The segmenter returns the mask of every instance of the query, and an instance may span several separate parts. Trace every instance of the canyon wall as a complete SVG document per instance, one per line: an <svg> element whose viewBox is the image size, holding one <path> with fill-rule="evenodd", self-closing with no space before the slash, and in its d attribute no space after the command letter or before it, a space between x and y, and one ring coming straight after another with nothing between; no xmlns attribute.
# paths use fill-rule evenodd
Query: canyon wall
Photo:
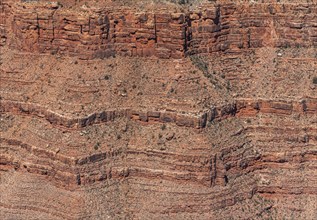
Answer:
<svg viewBox="0 0 317 220"><path fill-rule="evenodd" d="M228 105L214 107L206 112L195 115L191 114L181 114L176 112L168 111L161 112L159 111L149 111L147 112L130 109L121 109L107 110L100 112L94 113L86 117L76 118L70 118L59 114L42 106L36 104L19 102L7 100L2 100L0 108L0 112L15 112L21 114L30 114L47 120L52 124L62 126L68 128L82 128L94 124L104 123L113 121L119 118L125 118L137 121L147 122L170 123L174 123L178 126L184 126L199 129L205 128L206 124L215 120L223 120L229 117L239 116L240 117L252 117L262 113L282 115L303 114L308 115L317 113L317 99L310 98L299 102L274 101L272 100L238 100L233 104L226 104Z"/></svg>
<svg viewBox="0 0 317 220"><path fill-rule="evenodd" d="M45 53L72 55L79 56L83 59L103 58L116 55L127 56L155 56L161 58L181 58L189 54L208 54L219 51L236 52L249 48L272 47L308 47L317 45L317 25L316 20L317 6L313 4L270 4L266 3L252 4L206 4L192 11L172 13L162 10L140 12L131 8L81 8L76 11L69 9L64 9L59 3L16 3L5 12L6 6L2 8L1 18L2 22L7 19L6 24L11 31L10 44L13 48L23 51ZM3 26L1 32L4 37Z"/></svg>
<svg viewBox="0 0 317 220"><path fill-rule="evenodd" d="M218 1L212 4L178 6L172 9L158 4L144 8L128 7L105 1L101 3L64 0L60 2L2 0L0 7L0 219L7 219L197 219L317 219L317 80L317 4L269 0L262 3L247 1Z"/></svg>

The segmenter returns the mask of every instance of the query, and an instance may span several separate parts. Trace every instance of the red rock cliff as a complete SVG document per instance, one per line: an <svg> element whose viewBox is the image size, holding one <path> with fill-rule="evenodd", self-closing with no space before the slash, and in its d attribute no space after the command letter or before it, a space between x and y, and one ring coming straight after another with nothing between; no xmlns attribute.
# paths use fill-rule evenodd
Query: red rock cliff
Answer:
<svg viewBox="0 0 317 220"><path fill-rule="evenodd" d="M219 51L238 52L244 49L266 47L305 47L316 46L317 25L316 20L317 6L310 4L247 4L243 3L235 4L211 4L192 11L171 13L163 10L152 12L141 12L127 8L112 8L86 9L82 8L77 11L67 9L56 3L17 3L5 13L1 14L1 20L7 19L6 23L12 32L10 43L14 48L24 51L46 53L58 53L70 55L77 55L84 59L102 58L116 55L133 56L155 56L161 58L181 58L188 54L206 54Z"/></svg>

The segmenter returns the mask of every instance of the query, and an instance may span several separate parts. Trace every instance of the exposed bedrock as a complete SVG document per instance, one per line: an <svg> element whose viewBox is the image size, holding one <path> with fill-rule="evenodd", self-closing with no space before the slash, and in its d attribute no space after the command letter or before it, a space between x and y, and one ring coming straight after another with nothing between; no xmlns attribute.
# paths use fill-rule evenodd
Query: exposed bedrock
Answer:
<svg viewBox="0 0 317 220"><path fill-rule="evenodd" d="M317 99L308 98L296 103L282 101L264 100L259 100L255 101L251 100L238 100L234 103L223 106L214 107L204 113L190 114L165 111L164 112L156 111L152 111L144 112L131 109L107 110L101 112L93 113L88 116L80 118L68 118L36 104L30 103L25 103L7 100L1 100L0 112L9 112L19 114L29 114L46 119L48 121L52 124L62 126L66 128L81 128L93 124L103 123L113 121L117 118L125 118L142 122L157 123L174 123L179 126L185 126L200 129L205 127L207 123L213 122L215 120L221 120L230 117L250 117L255 116L260 113L267 113L280 115L305 114L305 115L316 114L317 110Z"/></svg>
<svg viewBox="0 0 317 220"><path fill-rule="evenodd" d="M220 51L231 53L239 53L246 49L266 47L317 47L317 27L316 18L317 8L316 4L302 3L295 4L289 3L280 4L264 3L253 4L247 3L236 3L206 4L198 8L181 12L180 10L173 13L167 10L161 9L143 12L129 7L111 7L91 8L83 7L74 9L64 8L56 2L38 2L32 1L23 3L11 1L5 1L0 11L1 21L0 25L1 43L7 42L11 47L22 51L31 52L72 55L84 59L103 58L117 55L130 56L155 56L161 58L181 58L189 54L208 54ZM10 30L7 35L5 29Z"/></svg>
<svg viewBox="0 0 317 220"><path fill-rule="evenodd" d="M298 117L296 112L288 114L267 111L252 115L231 117L213 122L203 129L189 128L167 123L163 126L159 123L143 124L125 119L116 119L105 124L92 124L87 127L68 130L64 127L56 126L44 119L29 114L3 113L1 120L7 127L2 127L1 150L1 170L6 172L17 172L19 176L29 174L31 179L34 174L45 177L42 181L50 181L51 186L60 192L65 190L78 191L92 187L96 190L120 185L120 189L117 193L121 195L120 199L102 200L105 206L121 205L123 211L122 216L134 218L165 217L177 218L193 216L200 218L208 218L212 216L223 218L221 209L234 208L242 219L247 215L251 218L261 218L262 214L266 216L277 216L273 214L279 210L272 201L286 196L295 197L305 194L313 200L308 204L313 205L316 197L316 166L317 156L316 145L317 139L316 114L304 114ZM56 217L73 219L65 214L58 214L59 210L50 207L50 211L38 210ZM9 215L11 197L4 201L2 209L5 216ZM308 210L296 211L294 215L309 218L309 207ZM108 216L110 209L100 207L100 217ZM74 209L75 219L81 217L80 210ZM186 205L181 205L180 200L186 199ZM166 203L162 204L157 198L165 199ZM113 134L113 131L121 131L119 135ZM153 208L147 201L157 205ZM88 209L85 202L80 205ZM112 218L120 213L112 213ZM87 213L96 213L94 209ZM142 214L138 214L137 210L142 210ZM93 203L101 204L93 199ZM244 203L248 205L244 209Z"/></svg>
<svg viewBox="0 0 317 220"><path fill-rule="evenodd" d="M288 1L242 1L234 3L225 0L199 5L200 1L179 1L182 5L164 1L160 3L137 1L116 1L88 2L65 0L59 2L2 0L0 6L0 219L252 219L317 219L317 4L308 2L296 3Z"/></svg>

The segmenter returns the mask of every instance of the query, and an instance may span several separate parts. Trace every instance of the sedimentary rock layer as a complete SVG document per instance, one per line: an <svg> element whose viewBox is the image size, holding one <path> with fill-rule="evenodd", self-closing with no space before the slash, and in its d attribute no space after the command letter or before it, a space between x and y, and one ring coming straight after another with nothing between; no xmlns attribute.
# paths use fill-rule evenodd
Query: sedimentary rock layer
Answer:
<svg viewBox="0 0 317 220"><path fill-rule="evenodd" d="M309 47L317 45L317 25L316 20L317 8L316 4L293 4L287 3L283 4L261 3L257 4L241 3L207 4L194 10L172 13L168 11L161 10L141 12L131 8L92 8L68 9L57 3L15 3L11 4L2 6L1 20L2 27L0 32L3 39L8 38L9 44L14 48L24 51L44 53L56 53L77 56L83 59L103 58L116 55L133 56L155 56L161 58L181 58L188 54L208 54L219 51L239 53L242 49L268 47ZM6 29L10 29L10 34L7 38L2 26L6 24Z"/></svg>
<svg viewBox="0 0 317 220"><path fill-rule="evenodd" d="M186 216L189 211L195 216L206 218L216 211L233 206L238 206L257 195L264 195L269 198L285 197L283 195L295 196L299 194L315 195L316 189L315 183L316 177L314 170L316 165L316 127L313 121L315 117L307 115L302 115L300 120L293 117L297 114L280 114L272 118L270 113L261 113L257 117L238 119L231 118L210 125L201 132L181 127L177 129L172 124L163 129L158 123L147 126L138 124L134 122L124 122L124 126L117 120L107 125L108 129L102 139L104 126L98 125L91 125L85 129L69 131L59 127L55 128L47 121L30 116L3 114L2 119L9 128L2 129L1 150L1 171L14 169L19 173L27 172L31 176L35 174L47 177L55 187L77 190L92 184L96 189L105 187L97 184L120 184L130 192L125 196L126 202L116 200L108 201L108 205L121 204L129 210L124 215L136 213L135 209L144 203L141 218L148 216L164 216L164 212L175 213L175 217ZM160 205L155 209L147 206L149 197L155 195L168 200L168 205L164 206ZM110 139L111 131L118 131L120 127L128 130L115 137L116 141ZM185 204L193 203L194 207L179 208L181 198L190 200ZM266 206L256 208L258 212L265 212ZM200 202L194 206L202 198L206 198L206 204ZM179 196L174 201L170 196L175 194ZM175 185L183 187L179 190L174 189ZM68 145L68 140L73 140L72 146ZM298 185L304 180L306 185ZM4 211L6 217L11 215ZM305 212L297 213L306 216ZM220 212L216 218L222 217ZM251 205L251 210L257 206ZM209 150L212 142L212 151ZM187 189L193 192L188 194ZM14 136L16 140L9 139ZM102 209L108 213L107 208ZM86 147L79 143L85 143ZM45 129L45 132L38 132Z"/></svg>
<svg viewBox="0 0 317 220"><path fill-rule="evenodd" d="M68 128L79 128L89 126L87 125L102 123L113 121L117 118L126 118L143 122L174 123L179 126L186 126L200 129L206 126L207 122L211 122L216 119L219 120L230 117L239 116L250 117L255 116L260 113L268 113L280 115L289 115L297 113L304 114L316 114L317 110L317 99L306 99L296 103L282 101L264 100L237 100L236 103L223 106L214 107L204 113L194 115L180 114L173 112L166 111L162 112L156 111L141 112L133 109L107 110L100 112L94 113L88 116L80 118L68 118L36 104L18 102L6 100L1 100L1 105L0 112L5 112L31 114L45 119L51 123L51 124L58 125Z"/></svg>
<svg viewBox="0 0 317 220"><path fill-rule="evenodd" d="M212 4L178 6L174 9L148 6L143 9L123 6L109 1L105 3L90 2L79 7L80 1L64 0L60 2L3 0L0 4L0 212L0 219L317 219L317 95L316 91L317 67L316 46L317 40L316 3L273 2L263 3L218 1Z"/></svg>

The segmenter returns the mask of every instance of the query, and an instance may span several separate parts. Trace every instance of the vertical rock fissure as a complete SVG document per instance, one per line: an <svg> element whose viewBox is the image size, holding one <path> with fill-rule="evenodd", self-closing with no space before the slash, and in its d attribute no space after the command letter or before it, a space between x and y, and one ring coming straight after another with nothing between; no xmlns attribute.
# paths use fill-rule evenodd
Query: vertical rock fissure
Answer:
<svg viewBox="0 0 317 220"><path fill-rule="evenodd" d="M39 17L37 13L36 18L37 22L36 20L37 24L37 36L38 34L37 38L37 42L39 43L40 39L40 30Z"/></svg>
<svg viewBox="0 0 317 220"><path fill-rule="evenodd" d="M216 16L213 20L214 24L216 25L220 25L220 17L221 15L220 6L219 4L216 8Z"/></svg>
<svg viewBox="0 0 317 220"><path fill-rule="evenodd" d="M210 183L211 187L215 186L216 176L217 178L217 172L216 168L217 169L216 165L217 159L216 160L217 155L216 154L213 156L214 157L210 159L210 176L211 178Z"/></svg>
<svg viewBox="0 0 317 220"><path fill-rule="evenodd" d="M184 56L186 56L188 50L189 44L189 43L191 40L191 33L189 32L191 25L191 21L189 15L185 15L185 23L186 27L185 25L184 41Z"/></svg>
<svg viewBox="0 0 317 220"><path fill-rule="evenodd" d="M56 11L55 9L52 14L52 35L51 44L52 44L55 38L55 22L54 18Z"/></svg>
<svg viewBox="0 0 317 220"><path fill-rule="evenodd" d="M156 44L157 42L157 25L156 20L156 16L154 13L154 32L155 40L154 38L155 42Z"/></svg>

